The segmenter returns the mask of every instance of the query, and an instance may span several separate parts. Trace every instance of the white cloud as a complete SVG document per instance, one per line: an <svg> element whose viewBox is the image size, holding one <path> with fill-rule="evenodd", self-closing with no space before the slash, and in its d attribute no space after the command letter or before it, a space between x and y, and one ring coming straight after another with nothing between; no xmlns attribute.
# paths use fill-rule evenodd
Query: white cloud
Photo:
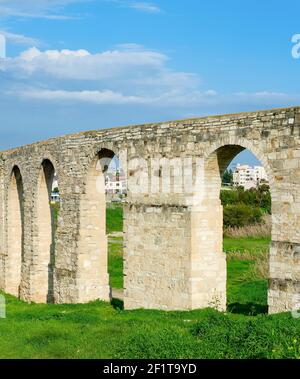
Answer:
<svg viewBox="0 0 300 379"><path fill-rule="evenodd" d="M147 49L139 45L128 43L120 45L114 49L93 54L86 50L50 50L42 51L35 47L27 49L15 58L8 58L0 60L0 86L2 86L2 93L11 97L15 96L30 101L56 102L60 104L64 102L77 102L101 105L132 105L148 107L175 109L189 109L194 111L198 108L212 109L224 106L230 108L235 106L239 108L247 106L282 106L300 102L300 96L266 90L254 92L238 92L226 94L219 93L213 89L201 90L201 82L197 74L172 70L170 66L170 58L163 53Z"/></svg>
<svg viewBox="0 0 300 379"><path fill-rule="evenodd" d="M56 20L64 20L74 18L73 16L66 15L62 13L64 7L72 3L79 2L85 2L90 0L0 0L0 18L6 17L33 18L40 18Z"/></svg>
<svg viewBox="0 0 300 379"><path fill-rule="evenodd" d="M26 36L25 35L12 33L5 30L0 30L0 34L4 35L7 40L8 41L13 44L27 45L38 46L40 45L40 41L38 39Z"/></svg>
<svg viewBox="0 0 300 379"><path fill-rule="evenodd" d="M116 45L116 48L120 50L144 50L144 46L140 45L141 44L131 43L122 43L124 44L120 44Z"/></svg>
<svg viewBox="0 0 300 379"><path fill-rule="evenodd" d="M147 100L137 96L124 96L123 94L109 90L97 91L84 90L82 91L51 90L36 89L28 90L19 92L18 95L24 98L30 99L57 100L88 102L98 104L130 104L145 103Z"/></svg>
<svg viewBox="0 0 300 379"><path fill-rule="evenodd" d="M280 99L288 97L289 95L285 93L279 92L264 91L261 91L257 92L240 92L234 93L234 95L242 99L244 99L248 100L252 98L253 99L265 99L263 100L270 99Z"/></svg>
<svg viewBox="0 0 300 379"><path fill-rule="evenodd" d="M101 105L105 104L122 105L126 104L145 105L150 105L158 107L173 106L185 106L188 100L189 105L203 105L209 103L209 99L213 96L212 91L199 92L195 92L188 94L183 94L176 91L163 93L158 96L151 96L151 94L143 96L137 96L127 95L109 90L98 91L96 90L92 91L88 90L78 91L54 90L33 89L26 89L28 90L18 92L17 95L24 99L31 99L42 100L59 101L63 100L68 101L87 102Z"/></svg>
<svg viewBox="0 0 300 379"><path fill-rule="evenodd" d="M102 0L102 1L115 4L125 8L129 8L148 13L152 13L153 14L157 13L161 13L162 11L160 7L153 3L140 1L124 0Z"/></svg>
<svg viewBox="0 0 300 379"><path fill-rule="evenodd" d="M37 18L53 20L65 20L77 18L78 16L66 14L64 12L65 7L73 3L81 3L94 1L96 0L0 0L0 18L18 17L21 18ZM152 3L146 2L126 0L100 0L104 2L114 3L123 7L130 8L148 13L160 13L161 9L156 5Z"/></svg>
<svg viewBox="0 0 300 379"><path fill-rule="evenodd" d="M43 52L34 47L25 51L15 58L7 58L3 63L3 67L6 71L15 73L16 75L26 77L42 74L65 80L104 80L114 78L118 78L122 80L147 81L150 75L154 78L163 78L164 81L173 80L174 75L177 76L176 80L180 82L188 79L189 74L174 72L168 70L166 66L167 56L158 52L142 49L138 50L132 49L113 50L92 54L85 50L79 50L75 51L67 50L48 50Z"/></svg>
<svg viewBox="0 0 300 379"><path fill-rule="evenodd" d="M45 61L49 60L49 62L53 62L58 61L62 58L67 57L81 57L90 56L89 52L85 50L81 50L73 51L65 49L60 51L56 50L48 50L43 53L35 47L33 47L25 51L20 54L19 58L9 60L16 63L24 61L30 65L37 59L41 59L45 58ZM38 70L38 64L33 67ZM23 68L26 69L24 65L23 64ZM45 70L48 68L46 66ZM31 69L30 71L32 71L32 67Z"/></svg>
<svg viewBox="0 0 300 379"><path fill-rule="evenodd" d="M57 14L47 14L42 12L38 13L32 12L33 11L25 12L19 11L13 8L1 8L0 6L0 17L8 17L29 18L35 18L53 20L66 20L73 19L76 17Z"/></svg>
<svg viewBox="0 0 300 379"><path fill-rule="evenodd" d="M161 10L158 6L151 3L143 2L135 2L131 3L128 3L128 7L148 13L160 13L161 11Z"/></svg>
<svg viewBox="0 0 300 379"><path fill-rule="evenodd" d="M286 107L295 106L300 103L300 93L291 93L277 92L265 90L260 91L250 92L239 92L230 94L226 94L219 97L218 105L223 106L235 106L237 112L241 109L263 109L279 107Z"/></svg>
<svg viewBox="0 0 300 379"><path fill-rule="evenodd" d="M179 106L185 106L186 102L190 104L197 102L203 102L206 97L210 98L216 96L214 91L199 91L200 80L196 74L172 70L169 66L169 58L164 54L152 50L148 50L139 45L131 44L124 44L115 49L94 54L92 54L86 50L50 50L42 51L34 47L24 51L18 56L14 58L7 58L0 63L0 70L11 78L14 88L7 88L6 93L12 94L16 93L23 98L45 100L72 100L102 104L106 103L117 104L149 104L160 106L175 104ZM18 87L17 82L23 83Z"/></svg>

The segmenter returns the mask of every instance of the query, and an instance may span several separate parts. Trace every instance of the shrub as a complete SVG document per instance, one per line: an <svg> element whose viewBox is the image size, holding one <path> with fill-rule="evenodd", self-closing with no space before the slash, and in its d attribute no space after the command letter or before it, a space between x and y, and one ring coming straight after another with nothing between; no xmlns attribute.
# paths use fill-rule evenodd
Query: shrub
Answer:
<svg viewBox="0 0 300 379"><path fill-rule="evenodd" d="M257 223L261 221L262 217L262 212L259 208L251 206L244 204L239 204L235 205L228 205L224 207L224 214L223 218L225 227L240 227Z"/></svg>
<svg viewBox="0 0 300 379"><path fill-rule="evenodd" d="M242 227L225 227L224 230L224 236L233 238L250 237L255 237L262 238L269 237L271 234L271 225L272 227L271 216L268 214L264 214L260 223L258 223L251 225L246 225Z"/></svg>
<svg viewBox="0 0 300 379"><path fill-rule="evenodd" d="M236 188L231 190L222 190L220 195L221 201L223 206L232 205L243 204L263 209L267 213L271 214L271 197L268 185L260 185L257 189L253 188L248 190L245 190L241 187Z"/></svg>

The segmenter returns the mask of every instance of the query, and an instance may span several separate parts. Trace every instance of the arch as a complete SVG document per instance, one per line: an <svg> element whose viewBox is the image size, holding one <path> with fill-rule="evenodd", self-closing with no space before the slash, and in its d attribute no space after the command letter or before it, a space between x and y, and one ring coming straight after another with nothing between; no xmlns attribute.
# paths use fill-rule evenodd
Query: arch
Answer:
<svg viewBox="0 0 300 379"><path fill-rule="evenodd" d="M14 166L10 176L10 182L8 187L7 206L7 258L5 274L6 279L6 283L5 287L7 292L15 296L20 296L20 289L22 269L22 263L24 260L24 193L22 176L18 166Z"/></svg>
<svg viewBox="0 0 300 379"><path fill-rule="evenodd" d="M224 149L227 146L237 146L240 148L240 152L247 149L253 153L258 159L262 164L266 171L269 180L270 186L270 190L273 196L275 190L274 179L274 173L267 159L267 156L263 152L261 148L261 140L260 143L260 147L257 147L255 143L248 140L242 137L228 137L226 138L222 138L216 142L210 145L209 149L204 151L204 160L206 161L212 154L216 152L220 149ZM230 157L228 164L231 160Z"/></svg>
<svg viewBox="0 0 300 379"><path fill-rule="evenodd" d="M214 305L221 310L226 310L226 289L227 273L226 256L223 250L223 208L221 204L220 195L222 176L228 165L236 155L247 148L259 159L264 166L268 176L270 184L271 196L273 196L274 190L274 183L272 171L269 165L260 150L247 141L240 138L234 139L227 138L220 141L212 145L204 154L204 162L203 191L200 204L200 207L194 209L192 216L192 225L194 225L195 231L193 238L193 264L202 268L195 276L194 280L195 290L195 301L199 307ZM274 227L274 216L272 213L272 231ZM206 272L205 267L210 267L210 272ZM201 292L197 295L197 290Z"/></svg>
<svg viewBox="0 0 300 379"><path fill-rule="evenodd" d="M55 239L54 214L50 204L52 185L55 172L55 169L52 163L49 159L45 159L41 164L37 184L37 191L35 201L35 207L37 222L37 230L35 235L36 241L35 240L36 252L33 264L34 268L32 271L32 299L36 302L53 302L53 285L54 281L53 277L53 273L55 261Z"/></svg>
<svg viewBox="0 0 300 379"><path fill-rule="evenodd" d="M87 171L84 190L80 200L80 222L78 242L78 286L79 290L78 297L79 302L85 302L99 299L108 301L110 298L110 293L108 269L107 237L106 234L106 205L105 182L104 174L107 170L110 162L116 154L111 149L103 148L90 159L90 163Z"/></svg>
<svg viewBox="0 0 300 379"><path fill-rule="evenodd" d="M267 154L264 154L261 148L256 146L256 144L242 137L229 137L220 139L219 141L211 145L204 153L204 191L207 195L211 190L211 196L214 196L219 202L219 198L221 183L221 178L225 169L231 161L237 154L246 149L253 153L263 166L267 174L271 196L272 200L277 198L278 187L275 184L275 180L274 178L275 174L268 161ZM272 208L272 238L278 228L278 220ZM214 176L215 184L211 179L210 175L214 175ZM214 174L212 170L213 165L215 167Z"/></svg>

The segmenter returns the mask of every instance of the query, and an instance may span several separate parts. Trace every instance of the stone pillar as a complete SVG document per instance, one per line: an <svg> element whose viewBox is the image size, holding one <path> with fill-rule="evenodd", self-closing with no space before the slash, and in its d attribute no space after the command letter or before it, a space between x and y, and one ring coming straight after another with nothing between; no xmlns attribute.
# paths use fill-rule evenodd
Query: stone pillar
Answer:
<svg viewBox="0 0 300 379"><path fill-rule="evenodd" d="M5 263L5 292L18 297L20 294L22 268L22 264L24 260L24 201L23 183L21 174L19 168L15 166L11 174L10 181L8 186L7 201L7 224L6 237L7 235L6 247L7 255Z"/></svg>
<svg viewBox="0 0 300 379"><path fill-rule="evenodd" d="M82 303L98 299L106 301L110 301L110 293L108 269L108 258L107 247L106 224L105 216L106 212L106 203L105 198L91 198L85 196L81 201L80 214L80 230L77 243L78 261L78 273L77 280L78 302Z"/></svg>
<svg viewBox="0 0 300 379"><path fill-rule="evenodd" d="M110 301L110 293L108 267L106 225L106 203L104 187L104 178L98 166L98 156L93 161L81 187L78 178L68 178L68 182L61 178L59 183L61 196L61 206L57 231L54 276L54 298L56 303L85 303L90 301L99 300Z"/></svg>
<svg viewBox="0 0 300 379"><path fill-rule="evenodd" d="M290 169L289 177L283 179L283 175L275 177L275 182L273 186L272 201L272 240L270 250L269 273L269 284L268 297L269 313L275 313L300 310L300 210L300 185L293 180L299 176L299 160L296 160L297 165L295 170ZM279 158L276 164L281 164L285 167L288 166L286 162ZM300 154L297 151L292 154Z"/></svg>
<svg viewBox="0 0 300 379"><path fill-rule="evenodd" d="M74 193L74 186L69 186L68 191L67 192L62 179L60 182L60 208L55 243L54 277L53 294L55 303L78 303L79 295L77 283L78 273L78 250L80 221L80 213L79 209L80 205L80 199L78 194Z"/></svg>
<svg viewBox="0 0 300 379"><path fill-rule="evenodd" d="M298 244L287 242L279 242L273 241L271 245L270 254L270 273L268 297L269 312L270 314L295 310L300 310L300 244Z"/></svg>
<svg viewBox="0 0 300 379"><path fill-rule="evenodd" d="M211 201L205 204L205 202L201 205L193 208L191 214L191 229L192 233L191 256L191 293L192 309L204 308L208 307L215 308L222 311L226 311L226 285L227 277L226 256L223 250L223 209L218 199L215 204Z"/></svg>
<svg viewBox="0 0 300 379"><path fill-rule="evenodd" d="M55 238L54 215L50 205L50 200L53 178L55 170L53 164L46 159L41 166L38 179L37 188L37 192L34 201L34 210L33 214L36 219L34 238L34 253L31 271L31 297L32 301L40 303L53 302L53 268L55 260L54 257L55 243L54 238Z"/></svg>
<svg viewBox="0 0 300 379"><path fill-rule="evenodd" d="M181 205L174 206L166 204L132 204L128 203L124 210L124 292L124 305L126 309L144 308L149 309L180 310L186 310L192 308L191 295L191 213L187 206Z"/></svg>
<svg viewBox="0 0 300 379"><path fill-rule="evenodd" d="M213 208L205 207L194 209L190 206L184 205L152 204L127 204L125 208L124 227L125 246L124 257L124 304L126 309L144 308L148 309L185 310L209 307L226 310L226 260L225 255L222 251L222 209L220 205Z"/></svg>

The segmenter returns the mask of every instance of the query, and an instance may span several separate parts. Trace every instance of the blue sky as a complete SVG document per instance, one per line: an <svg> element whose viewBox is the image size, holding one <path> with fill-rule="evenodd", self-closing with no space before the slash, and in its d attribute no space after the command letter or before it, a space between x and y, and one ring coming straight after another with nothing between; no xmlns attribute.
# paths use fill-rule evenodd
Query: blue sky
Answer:
<svg viewBox="0 0 300 379"><path fill-rule="evenodd" d="M124 125L244 111L300 104L300 59L293 59L291 52L293 46L291 39L294 34L300 33L299 15L300 7L299 1L259 0L212 0L208 1L192 0L156 0L152 2L131 0L0 0L0 32L7 38L7 59L0 59L0 149L7 148L72 132Z"/></svg>

